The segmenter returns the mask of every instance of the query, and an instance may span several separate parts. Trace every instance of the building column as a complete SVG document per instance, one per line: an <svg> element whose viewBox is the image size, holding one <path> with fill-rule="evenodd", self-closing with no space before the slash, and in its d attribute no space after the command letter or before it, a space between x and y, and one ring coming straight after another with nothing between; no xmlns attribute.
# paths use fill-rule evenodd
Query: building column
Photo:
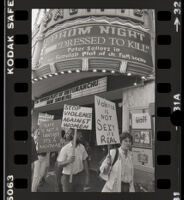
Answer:
<svg viewBox="0 0 184 200"><path fill-rule="evenodd" d="M153 73L155 70L154 71L155 65L155 22L156 24L155 19L155 15L153 10L148 10L146 9L144 13L145 15L144 22L146 23L144 24L146 28L149 28L149 32L151 37L151 42L150 40L151 46L151 50L153 65L153 71L154 69Z"/></svg>
<svg viewBox="0 0 184 200"><path fill-rule="evenodd" d="M44 33L43 34L44 25L43 21L40 25L40 26L37 38L36 37L36 41L37 39L34 52L32 56L32 69L37 68L39 63L40 55L43 45Z"/></svg>

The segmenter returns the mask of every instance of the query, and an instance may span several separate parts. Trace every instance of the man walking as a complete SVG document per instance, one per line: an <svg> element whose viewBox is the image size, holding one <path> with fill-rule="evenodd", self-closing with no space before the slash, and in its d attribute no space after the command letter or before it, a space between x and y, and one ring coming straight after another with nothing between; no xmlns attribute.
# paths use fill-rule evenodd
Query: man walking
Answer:
<svg viewBox="0 0 184 200"><path fill-rule="evenodd" d="M81 139L82 135L80 131L77 134L75 151L73 156L73 142L74 132L71 128L68 132L68 138L70 142L63 147L60 152L57 159L59 165L63 166L62 177L61 181L62 179L63 192L82 192L84 187L84 185L88 185L89 183L89 175L87 159L88 155L85 148L81 143ZM70 183L70 175L72 172L73 176L72 183Z"/></svg>

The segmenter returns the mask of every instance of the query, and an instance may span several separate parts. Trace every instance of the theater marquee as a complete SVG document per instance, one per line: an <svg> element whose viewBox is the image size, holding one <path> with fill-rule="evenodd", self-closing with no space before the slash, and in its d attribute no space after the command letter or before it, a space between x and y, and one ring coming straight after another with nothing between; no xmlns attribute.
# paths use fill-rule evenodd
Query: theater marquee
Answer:
<svg viewBox="0 0 184 200"><path fill-rule="evenodd" d="M70 89L59 92L39 99L35 101L34 107L37 108L48 105L52 104L69 100L81 97L99 93L107 91L107 77L104 77L84 84L76 86Z"/></svg>
<svg viewBox="0 0 184 200"><path fill-rule="evenodd" d="M151 47L150 40L151 42L150 34L145 31L121 25L110 25L100 23L96 24L89 24L73 26L70 28L61 29L58 31L45 38L43 44L43 48L40 63L41 66L46 65L50 63L55 63L64 61L72 59L93 58L100 58L120 60L125 60L129 62L150 67L152 67Z"/></svg>

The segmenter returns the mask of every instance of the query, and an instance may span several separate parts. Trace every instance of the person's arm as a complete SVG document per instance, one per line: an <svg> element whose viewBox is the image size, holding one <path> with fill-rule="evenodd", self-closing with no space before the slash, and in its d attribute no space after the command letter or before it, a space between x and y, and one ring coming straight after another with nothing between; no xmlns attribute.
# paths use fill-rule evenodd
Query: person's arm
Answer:
<svg viewBox="0 0 184 200"><path fill-rule="evenodd" d="M62 161L58 161L58 165L64 167L71 163L73 163L75 159L75 156L70 157L72 158Z"/></svg>
<svg viewBox="0 0 184 200"><path fill-rule="evenodd" d="M108 174L110 170L112 161L111 156L112 155L107 155L106 160L105 158L105 163L103 171L104 174Z"/></svg>
<svg viewBox="0 0 184 200"><path fill-rule="evenodd" d="M106 157L103 163L102 164L101 168L100 166L100 171L104 174L108 174L112 166L113 158L114 160L115 156L116 150L112 149L110 150L110 154L106 156Z"/></svg>

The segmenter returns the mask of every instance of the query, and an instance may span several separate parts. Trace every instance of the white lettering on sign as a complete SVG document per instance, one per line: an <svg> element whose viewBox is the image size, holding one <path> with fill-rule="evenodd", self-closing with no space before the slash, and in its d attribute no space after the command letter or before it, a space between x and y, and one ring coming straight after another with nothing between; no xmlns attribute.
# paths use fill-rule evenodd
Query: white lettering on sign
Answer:
<svg viewBox="0 0 184 200"><path fill-rule="evenodd" d="M102 98L97 96L95 96L95 108L96 126L96 133L97 145L104 145L115 144L120 143L119 136L119 132L117 118L116 111L116 107L115 103Z"/></svg>
<svg viewBox="0 0 184 200"><path fill-rule="evenodd" d="M151 119L149 114L147 113L133 113L132 116L132 129L151 129Z"/></svg>
<svg viewBox="0 0 184 200"><path fill-rule="evenodd" d="M91 130L92 128L92 108L86 107L75 106L71 105L67 105L65 104L64 106L62 122L61 126L64 128L71 128L76 129Z"/></svg>
<svg viewBox="0 0 184 200"><path fill-rule="evenodd" d="M151 49L150 39L150 35L147 31L143 31L122 25L105 25L100 23L96 24L90 23L90 25L83 24L71 27L73 28L68 28L60 29L52 34L50 34L44 39L43 46L43 54L40 60L40 66L44 66L52 62L54 63L59 62L64 62L71 59L78 58L87 58L91 59L93 57L104 59L105 58L112 58L120 61L123 59L129 62L137 63L137 64L146 66L153 67Z"/></svg>
<svg viewBox="0 0 184 200"><path fill-rule="evenodd" d="M41 122L44 122L49 121L54 119L54 115L52 115L45 113L39 113L38 118L38 124L39 126Z"/></svg>
<svg viewBox="0 0 184 200"><path fill-rule="evenodd" d="M38 142L38 151L39 153L44 152L48 152L57 151L61 149L61 120L54 120L50 121L44 121L40 122L40 134ZM42 112L41 114L43 114Z"/></svg>
<svg viewBox="0 0 184 200"><path fill-rule="evenodd" d="M107 90L107 77L104 77L90 82L79 85L67 90L61 91L57 93L39 99L35 101L34 107L36 108L44 106L51 104L65 101L85 96L103 92Z"/></svg>

